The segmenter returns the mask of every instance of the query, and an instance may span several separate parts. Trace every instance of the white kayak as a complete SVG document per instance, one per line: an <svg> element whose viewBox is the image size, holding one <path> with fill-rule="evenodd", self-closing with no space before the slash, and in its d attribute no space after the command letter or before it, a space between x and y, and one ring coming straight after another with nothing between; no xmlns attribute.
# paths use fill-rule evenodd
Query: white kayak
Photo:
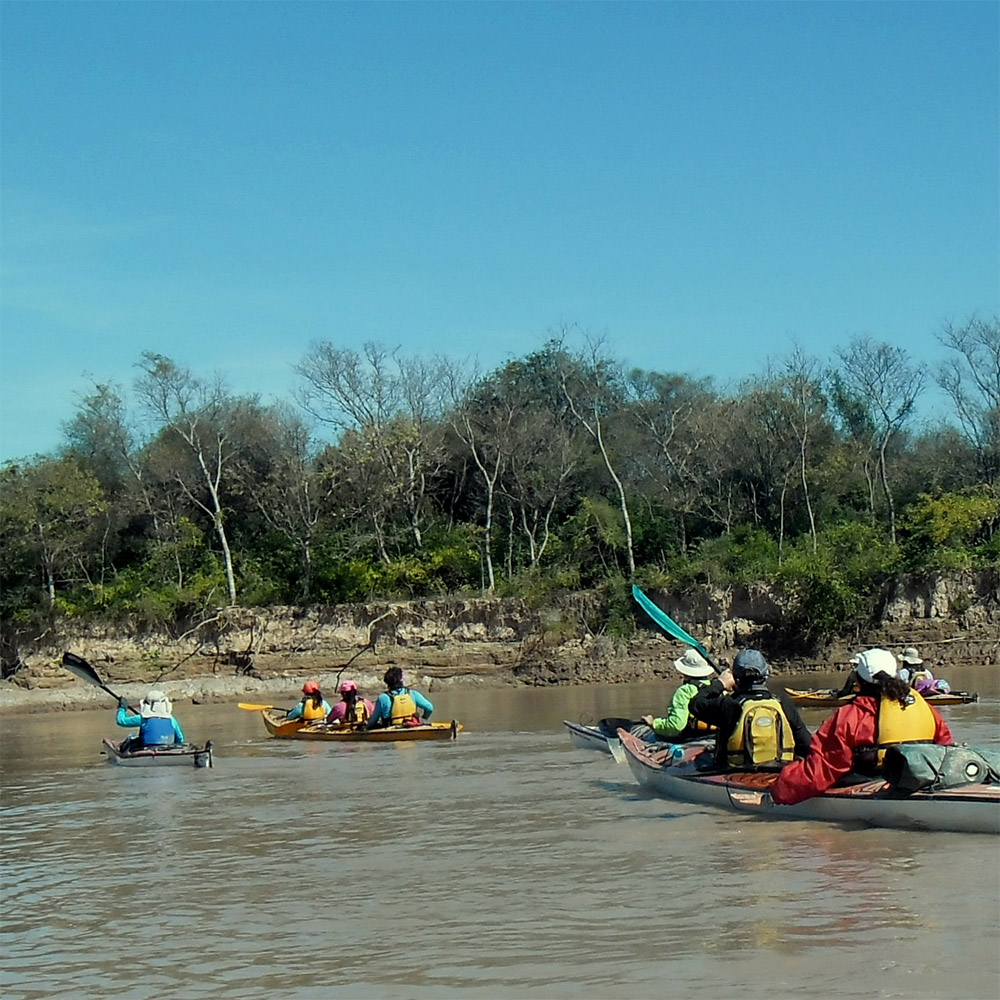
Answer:
<svg viewBox="0 0 1000 1000"><path fill-rule="evenodd" d="M703 772L696 769L693 761L701 752L702 746L688 746L681 757L674 759L669 751L639 740L623 730L618 733L631 771L641 786L671 800L714 806L771 819L805 819L893 828L999 834L1000 830L1000 784L974 784L934 791L900 792L881 779L834 789L792 806L775 805L768 790L777 775L765 772Z"/></svg>

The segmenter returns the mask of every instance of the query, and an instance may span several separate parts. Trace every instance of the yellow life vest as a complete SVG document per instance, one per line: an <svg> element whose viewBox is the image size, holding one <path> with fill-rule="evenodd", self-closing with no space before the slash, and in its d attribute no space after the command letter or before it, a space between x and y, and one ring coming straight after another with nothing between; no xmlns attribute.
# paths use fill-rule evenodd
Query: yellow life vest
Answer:
<svg viewBox="0 0 1000 1000"><path fill-rule="evenodd" d="M354 725L365 723L368 719L370 714L366 704L363 699L359 698L354 703L353 708L349 707L345 708L345 716L343 722Z"/></svg>
<svg viewBox="0 0 1000 1000"><path fill-rule="evenodd" d="M303 700L302 718L307 721L318 721L326 718L327 713L322 702L316 706L311 695Z"/></svg>
<svg viewBox="0 0 1000 1000"><path fill-rule="evenodd" d="M743 702L740 717L727 744L727 762L731 768L757 768L780 767L794 758L794 738L791 726L778 699L771 697L754 699L750 698Z"/></svg>
<svg viewBox="0 0 1000 1000"><path fill-rule="evenodd" d="M900 743L933 741L936 731L936 720L932 709L918 692L911 690L912 703L904 705L883 695L880 700L877 724L878 764L881 765L887 746Z"/></svg>
<svg viewBox="0 0 1000 1000"><path fill-rule="evenodd" d="M417 715L417 709L416 704L408 689L403 689L398 693L394 694L390 711L390 721L392 725L403 725Z"/></svg>

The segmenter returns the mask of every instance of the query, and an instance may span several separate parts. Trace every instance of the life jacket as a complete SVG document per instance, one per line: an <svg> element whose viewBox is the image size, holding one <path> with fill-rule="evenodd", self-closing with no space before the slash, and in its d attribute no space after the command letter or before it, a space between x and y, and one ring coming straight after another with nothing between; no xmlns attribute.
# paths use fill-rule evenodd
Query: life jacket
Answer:
<svg viewBox="0 0 1000 1000"><path fill-rule="evenodd" d="M390 693L392 700L390 712L390 723L397 726L419 724L416 704L408 689L403 688L394 694Z"/></svg>
<svg viewBox="0 0 1000 1000"><path fill-rule="evenodd" d="M175 741L175 734L171 718L153 717L145 717L141 723L140 736L143 744L151 746L173 745Z"/></svg>
<svg viewBox="0 0 1000 1000"><path fill-rule="evenodd" d="M794 759L794 739L791 725L778 699L773 697L767 691L748 696L739 695L735 696L743 699L740 716L727 744L727 763L731 768L750 769L778 768Z"/></svg>
<svg viewBox="0 0 1000 1000"><path fill-rule="evenodd" d="M327 713L322 701L316 706L311 695L303 700L302 718L307 721L320 721L326 718Z"/></svg>
<svg viewBox="0 0 1000 1000"><path fill-rule="evenodd" d="M933 742L936 731L936 720L932 709L918 692L910 691L913 702L904 706L897 701L883 695L880 700L878 711L876 729L878 745L877 762L881 767L887 746L894 744L916 742Z"/></svg>
<svg viewBox="0 0 1000 1000"><path fill-rule="evenodd" d="M369 719L370 713L366 704L363 699L359 698L354 703L353 707L349 706L345 708L344 723L356 725L365 723Z"/></svg>

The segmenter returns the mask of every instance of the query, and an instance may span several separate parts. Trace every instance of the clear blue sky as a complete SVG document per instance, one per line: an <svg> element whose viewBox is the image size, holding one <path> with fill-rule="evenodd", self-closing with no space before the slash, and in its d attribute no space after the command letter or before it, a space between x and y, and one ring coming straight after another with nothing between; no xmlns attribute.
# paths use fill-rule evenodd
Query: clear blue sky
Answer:
<svg viewBox="0 0 1000 1000"><path fill-rule="evenodd" d="M220 372L234 391L290 398L295 364L317 338L355 348L372 339L412 354L475 356L486 369L536 349L563 323L606 334L612 354L631 365L730 381L762 371L765 358L786 355L795 341L822 360L859 333L900 345L930 363L943 354L934 337L944 323L1000 310L998 5L992 2L304 3L57 2L6 0L0 5L2 206L0 459L51 451L92 380L130 383L142 351L157 351L205 376Z"/></svg>

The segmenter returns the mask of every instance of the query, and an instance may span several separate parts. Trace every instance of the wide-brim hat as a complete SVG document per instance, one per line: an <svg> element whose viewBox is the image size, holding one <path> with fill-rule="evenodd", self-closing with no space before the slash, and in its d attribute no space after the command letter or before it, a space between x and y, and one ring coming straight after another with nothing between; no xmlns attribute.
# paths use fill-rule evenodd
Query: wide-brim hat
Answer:
<svg viewBox="0 0 1000 1000"><path fill-rule="evenodd" d="M696 649L689 649L679 658L674 661L674 668L684 676L696 678L706 677L714 673L714 669Z"/></svg>
<svg viewBox="0 0 1000 1000"><path fill-rule="evenodd" d="M923 659L919 655L918 650L914 647L906 647L901 654L901 660L906 664L915 666L923 663Z"/></svg>
<svg viewBox="0 0 1000 1000"><path fill-rule="evenodd" d="M140 703L139 714L145 718L170 718L172 714L172 704L164 692L158 689L151 689Z"/></svg>

